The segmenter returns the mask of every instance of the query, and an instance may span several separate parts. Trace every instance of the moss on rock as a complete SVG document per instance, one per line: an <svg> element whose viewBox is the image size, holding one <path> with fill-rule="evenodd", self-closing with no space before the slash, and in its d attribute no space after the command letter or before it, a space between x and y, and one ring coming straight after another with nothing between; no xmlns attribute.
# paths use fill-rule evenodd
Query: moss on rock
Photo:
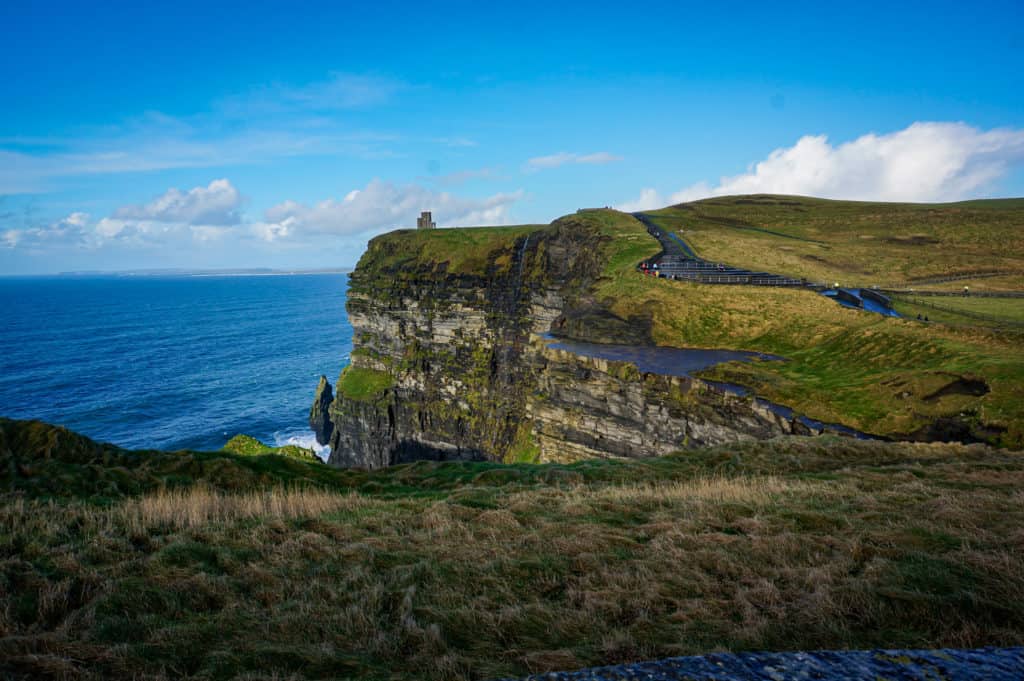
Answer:
<svg viewBox="0 0 1024 681"><path fill-rule="evenodd" d="M279 447L274 447L267 445L255 438L241 433L233 437L224 445L223 450L230 453L249 456L273 454L305 460L321 461L313 450L293 445L286 445Z"/></svg>

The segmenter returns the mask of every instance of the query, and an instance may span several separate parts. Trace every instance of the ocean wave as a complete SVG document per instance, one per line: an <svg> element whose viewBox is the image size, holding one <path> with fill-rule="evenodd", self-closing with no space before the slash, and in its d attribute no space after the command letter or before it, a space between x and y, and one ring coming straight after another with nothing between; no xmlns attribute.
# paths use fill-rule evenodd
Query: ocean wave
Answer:
<svg viewBox="0 0 1024 681"><path fill-rule="evenodd" d="M281 433L279 432L274 434L274 446L279 447L287 445L294 445L314 451L319 458L326 461L330 453L330 447L326 445L322 446L317 442L315 436L312 432L288 433Z"/></svg>

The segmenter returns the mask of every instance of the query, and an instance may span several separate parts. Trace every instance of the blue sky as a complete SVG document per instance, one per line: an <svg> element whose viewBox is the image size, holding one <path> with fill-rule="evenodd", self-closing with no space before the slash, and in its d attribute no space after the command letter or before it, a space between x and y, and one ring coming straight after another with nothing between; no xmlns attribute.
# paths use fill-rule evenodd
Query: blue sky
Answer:
<svg viewBox="0 0 1024 681"><path fill-rule="evenodd" d="M0 7L0 274L155 267L352 266L373 234L413 223L418 210L432 208L440 225L546 222L582 206L654 207L716 194L767 191L862 199L941 201L983 196L1024 196L1024 7L1019 3L854 3L828 10L815 3L518 3L483 8L484 3L257 3L175 3L156 10L141 3L31 3Z"/></svg>

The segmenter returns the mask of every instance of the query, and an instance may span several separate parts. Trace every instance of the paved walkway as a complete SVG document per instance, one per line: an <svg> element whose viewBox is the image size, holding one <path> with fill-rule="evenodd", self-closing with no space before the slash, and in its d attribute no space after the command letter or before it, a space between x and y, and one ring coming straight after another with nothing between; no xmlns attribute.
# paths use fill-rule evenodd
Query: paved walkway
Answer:
<svg viewBox="0 0 1024 681"><path fill-rule="evenodd" d="M544 673L525 677L522 681L721 681L788 681L792 680L849 681L940 681L1024 681L1024 647L974 649L838 651L720 654L677 658L564 672Z"/></svg>
<svg viewBox="0 0 1024 681"><path fill-rule="evenodd" d="M643 213L634 213L633 216L646 226L649 233L658 240L662 247L662 253L647 262L648 267L657 264L657 272L662 276L673 279L682 279L711 284L735 284L769 286L807 286L807 281L764 272L758 272L729 266L722 263L714 263L701 259L685 241L676 234L662 230L649 216Z"/></svg>

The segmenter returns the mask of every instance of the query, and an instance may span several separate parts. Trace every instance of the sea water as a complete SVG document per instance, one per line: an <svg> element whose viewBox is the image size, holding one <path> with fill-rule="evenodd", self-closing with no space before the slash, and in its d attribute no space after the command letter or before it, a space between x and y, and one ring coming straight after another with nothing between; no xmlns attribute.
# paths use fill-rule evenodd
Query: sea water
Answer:
<svg viewBox="0 0 1024 681"><path fill-rule="evenodd" d="M332 383L348 360L353 335L344 310L347 274L310 275L135 277L38 277L0 278L0 416L22 419L38 419L67 427L98 440L130 448L216 450L237 433L249 434L269 444L316 445L306 421L319 375L326 374Z"/></svg>

